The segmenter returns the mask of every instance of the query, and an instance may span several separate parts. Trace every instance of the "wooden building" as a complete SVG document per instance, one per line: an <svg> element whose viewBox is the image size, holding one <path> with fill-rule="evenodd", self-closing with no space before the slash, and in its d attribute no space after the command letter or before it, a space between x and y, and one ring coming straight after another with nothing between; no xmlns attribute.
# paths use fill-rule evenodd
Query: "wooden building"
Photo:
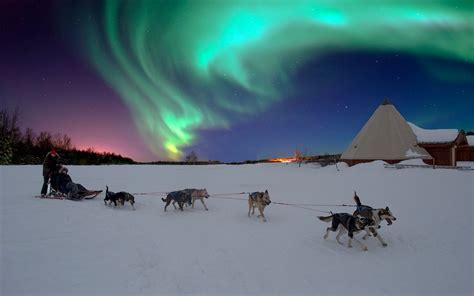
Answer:
<svg viewBox="0 0 474 296"><path fill-rule="evenodd" d="M459 131L456 129L423 129L411 123L409 124L417 138L418 145L427 150L433 158L433 162L425 161L425 163L437 165L450 166L456 166L458 147L467 145L467 140L464 131Z"/></svg>
<svg viewBox="0 0 474 296"><path fill-rule="evenodd" d="M460 144L456 149L456 161L474 161L474 135L469 135L471 136L466 136L466 142L464 143L460 143Z"/></svg>
<svg viewBox="0 0 474 296"><path fill-rule="evenodd" d="M456 166L456 161L474 161L474 136L466 136L464 132L456 129L424 129L406 121L394 106L386 99L375 111L353 140L340 158L351 166L360 163L368 162L376 160L382 160L391 164L410 159L422 159L427 164L447 166Z"/></svg>

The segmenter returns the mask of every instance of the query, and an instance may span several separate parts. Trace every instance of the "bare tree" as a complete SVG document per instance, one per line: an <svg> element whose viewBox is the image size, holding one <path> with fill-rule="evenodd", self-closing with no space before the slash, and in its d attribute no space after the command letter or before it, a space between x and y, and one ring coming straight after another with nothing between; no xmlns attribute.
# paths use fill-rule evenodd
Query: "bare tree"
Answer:
<svg viewBox="0 0 474 296"><path fill-rule="evenodd" d="M43 131L37 136L36 141L36 146L42 150L42 151L46 151L50 150L53 146L52 141L52 137L50 133L48 132Z"/></svg>
<svg viewBox="0 0 474 296"><path fill-rule="evenodd" d="M69 136L61 134L54 134L52 138L52 143L55 148L63 150L70 150L72 145L71 143L71 139Z"/></svg>
<svg viewBox="0 0 474 296"><path fill-rule="evenodd" d="M31 128L27 128L23 137L23 141L28 147L32 147L34 144L36 136L34 132Z"/></svg>
<svg viewBox="0 0 474 296"><path fill-rule="evenodd" d="M185 157L185 161L189 163L194 163L198 161L198 157L196 153L193 151L192 151Z"/></svg>
<svg viewBox="0 0 474 296"><path fill-rule="evenodd" d="M302 153L296 148L295 151L295 156L296 162L297 162L299 167L301 167L301 165L306 159L306 148L304 154Z"/></svg>
<svg viewBox="0 0 474 296"><path fill-rule="evenodd" d="M18 106L14 111L12 116L9 114L8 110L4 109L0 111L0 136L5 137L9 137L12 142L16 142L20 140L21 133L18 124L19 124L19 120L20 114Z"/></svg>

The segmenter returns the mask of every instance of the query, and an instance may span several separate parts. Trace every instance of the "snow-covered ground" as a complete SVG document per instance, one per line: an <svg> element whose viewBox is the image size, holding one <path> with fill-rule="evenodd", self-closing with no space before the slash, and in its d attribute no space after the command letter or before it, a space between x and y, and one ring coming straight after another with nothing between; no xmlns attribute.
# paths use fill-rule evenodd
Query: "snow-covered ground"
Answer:
<svg viewBox="0 0 474 296"><path fill-rule="evenodd" d="M389 245L384 249L374 237L364 242L370 247L366 253L356 244L350 249L336 243L333 232L327 241L322 238L327 225L315 217L324 213L292 207L272 204L265 211L268 222L262 223L255 216L247 218L247 201L210 197L207 201L209 212L198 202L195 209L176 211L171 206L165 214L160 196L136 195L136 212L127 205L123 208L104 206L102 194L95 199L78 202L34 198L40 191L42 179L40 166L0 167L1 246L1 295L27 294L32 295L199 294L292 295L296 294L317 295L398 295L402 294L449 295L473 295L473 221L474 171L419 169L386 169L380 161L348 168L340 165L340 172L333 166L322 168L280 164L229 166L69 166L73 179L91 189L104 189L107 183L112 191L146 192L169 191L190 187L207 188L210 194L268 190L273 202L324 204L352 204L352 196L355 189L364 203L377 207L389 206L398 220L391 226L382 225L380 232ZM320 207L314 209L338 212L352 212L352 207Z"/></svg>

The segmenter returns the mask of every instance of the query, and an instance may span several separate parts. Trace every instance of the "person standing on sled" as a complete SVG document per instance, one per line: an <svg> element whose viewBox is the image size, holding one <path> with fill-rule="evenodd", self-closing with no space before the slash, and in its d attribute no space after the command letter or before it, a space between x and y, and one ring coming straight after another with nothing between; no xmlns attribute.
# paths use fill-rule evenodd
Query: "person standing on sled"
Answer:
<svg viewBox="0 0 474 296"><path fill-rule="evenodd" d="M56 177L58 173L59 166L58 164L59 156L54 148L49 152L48 152L44 160L43 165L43 185L41 191L41 195L42 197L46 196L48 187L48 182L50 182L51 186L52 189L57 190L56 181Z"/></svg>

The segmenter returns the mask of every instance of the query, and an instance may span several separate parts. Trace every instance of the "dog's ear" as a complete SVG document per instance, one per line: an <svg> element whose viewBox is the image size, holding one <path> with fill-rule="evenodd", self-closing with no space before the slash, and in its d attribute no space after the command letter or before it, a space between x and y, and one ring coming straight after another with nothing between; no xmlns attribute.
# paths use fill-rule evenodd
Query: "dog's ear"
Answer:
<svg viewBox="0 0 474 296"><path fill-rule="evenodd" d="M265 193L268 193L268 190L265 190Z"/></svg>
<svg viewBox="0 0 474 296"><path fill-rule="evenodd" d="M385 208L387 212L388 210L389 212L389 207L388 206Z"/></svg>

